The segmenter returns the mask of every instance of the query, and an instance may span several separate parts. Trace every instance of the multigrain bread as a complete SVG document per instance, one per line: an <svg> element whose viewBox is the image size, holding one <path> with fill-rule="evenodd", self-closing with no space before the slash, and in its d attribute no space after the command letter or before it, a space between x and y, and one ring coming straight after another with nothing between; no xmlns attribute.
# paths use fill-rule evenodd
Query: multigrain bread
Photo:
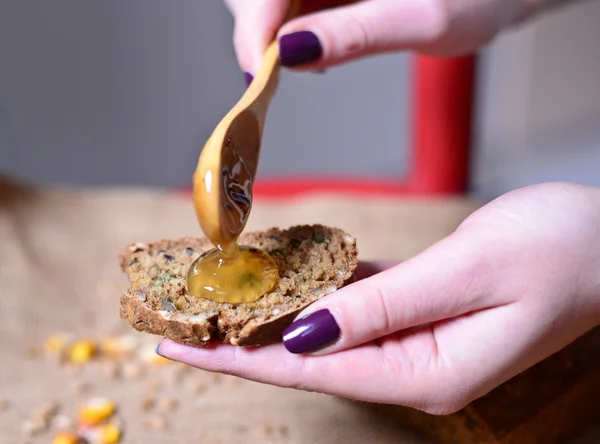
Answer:
<svg viewBox="0 0 600 444"><path fill-rule="evenodd" d="M121 298L120 316L137 330L166 337L180 343L197 346L206 346L218 340L240 346L253 346L280 341L282 333L300 311L323 296L336 290L352 280L357 266L357 251L355 238L340 229L316 225L312 226L297 226L284 230L273 228L266 231L242 234L239 244L260 248L271 255L278 262L279 278L276 287L256 302L235 305L189 296L186 286L187 272L196 258L213 247L206 238L187 238L129 245L119 256L121 268L128 276L130 288Z"/></svg>

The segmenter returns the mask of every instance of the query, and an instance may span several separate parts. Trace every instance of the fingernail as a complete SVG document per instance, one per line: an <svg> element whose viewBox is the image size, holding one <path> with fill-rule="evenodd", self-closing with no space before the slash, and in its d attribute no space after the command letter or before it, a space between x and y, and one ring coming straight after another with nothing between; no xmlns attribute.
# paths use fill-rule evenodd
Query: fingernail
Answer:
<svg viewBox="0 0 600 444"><path fill-rule="evenodd" d="M322 348L336 341L340 335L340 329L334 318L327 309L322 309L297 320L284 330L283 337L284 345L289 352L296 354L310 353Z"/></svg>
<svg viewBox="0 0 600 444"><path fill-rule="evenodd" d="M318 38L313 32L307 31L300 31L281 36L279 40L279 57L282 65L289 67L295 66L314 61L319 59L322 54L322 48Z"/></svg>
<svg viewBox="0 0 600 444"><path fill-rule="evenodd" d="M245 72L244 75L245 82L247 87L249 87L252 82L254 78L253 75L248 72Z"/></svg>
<svg viewBox="0 0 600 444"><path fill-rule="evenodd" d="M162 357L162 356L160 352L160 347L161 343L158 343L155 349L155 353L160 356Z"/></svg>

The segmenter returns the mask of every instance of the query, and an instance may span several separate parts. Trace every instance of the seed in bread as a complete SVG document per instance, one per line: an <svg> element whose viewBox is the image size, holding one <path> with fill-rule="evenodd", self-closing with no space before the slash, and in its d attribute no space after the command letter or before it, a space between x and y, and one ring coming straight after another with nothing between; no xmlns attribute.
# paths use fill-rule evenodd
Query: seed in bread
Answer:
<svg viewBox="0 0 600 444"><path fill-rule="evenodd" d="M188 238L130 245L120 256L121 269L129 276L130 288L121 298L121 317L137 330L160 335L181 343L197 346L205 346L217 340L240 346L252 346L281 341L282 332L302 309L352 280L357 264L357 252L355 239L340 229L316 225L312 226L296 226L286 230L273 228L263 232L246 233L240 237L239 244L258 248L270 254L278 262L279 276L277 284L271 291L255 302L236 305L215 302L191 296L186 289L186 274L197 256L213 248L208 239Z"/></svg>

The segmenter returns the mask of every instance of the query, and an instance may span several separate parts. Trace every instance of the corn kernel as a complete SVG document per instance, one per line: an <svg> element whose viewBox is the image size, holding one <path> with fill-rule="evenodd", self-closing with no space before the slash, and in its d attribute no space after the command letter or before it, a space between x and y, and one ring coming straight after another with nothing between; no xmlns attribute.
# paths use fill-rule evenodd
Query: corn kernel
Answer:
<svg viewBox="0 0 600 444"><path fill-rule="evenodd" d="M156 355L150 359L150 362L157 365L165 365L170 363L172 362L168 359L158 355Z"/></svg>
<svg viewBox="0 0 600 444"><path fill-rule="evenodd" d="M141 353L143 359L148 363L156 365L165 365L171 363L170 360L159 355L155 351L155 346L148 346L141 350L143 351Z"/></svg>
<svg viewBox="0 0 600 444"><path fill-rule="evenodd" d="M23 433L29 436L34 436L46 431L48 425L43 421L39 419L33 420L25 420L21 425Z"/></svg>
<svg viewBox="0 0 600 444"><path fill-rule="evenodd" d="M118 355L119 346L118 341L116 337L111 336L106 338L102 339L100 346L100 349L103 354L110 356L114 356Z"/></svg>
<svg viewBox="0 0 600 444"><path fill-rule="evenodd" d="M79 444L80 442L79 436L75 434L70 432L61 432L56 435L55 436L52 441L52 444Z"/></svg>
<svg viewBox="0 0 600 444"><path fill-rule="evenodd" d="M51 423L51 427L56 430L63 431L67 431L72 429L74 424L71 418L65 415L59 414L52 419Z"/></svg>
<svg viewBox="0 0 600 444"><path fill-rule="evenodd" d="M81 340L76 343L70 348L69 353L69 358L73 363L78 364L82 364L86 363L91 360L94 355L96 351L96 347L94 343L90 340Z"/></svg>
<svg viewBox="0 0 600 444"><path fill-rule="evenodd" d="M122 370L122 375L127 379L139 379L141 375L141 369L139 365L139 364L132 362L128 362L123 365Z"/></svg>
<svg viewBox="0 0 600 444"><path fill-rule="evenodd" d="M123 335L121 336L110 336L102 340L100 347L102 354L114 358L119 358L128 356L134 353L139 347L139 341L134 335Z"/></svg>
<svg viewBox="0 0 600 444"><path fill-rule="evenodd" d="M79 415L79 419L82 424L89 425L98 425L112 416L116 409L115 403L107 399L97 398L89 401L80 408Z"/></svg>
<svg viewBox="0 0 600 444"><path fill-rule="evenodd" d="M165 398L161 400L160 405L161 403L161 408L166 411L172 411L178 408L178 403L176 399L172 398Z"/></svg>
<svg viewBox="0 0 600 444"><path fill-rule="evenodd" d="M119 442L121 438L121 432L118 426L114 424L106 424L108 425L101 426L99 432L99 444L115 444Z"/></svg>
<svg viewBox="0 0 600 444"><path fill-rule="evenodd" d="M63 352L67 346L70 341L69 336L64 334L54 334L47 338L45 344L45 348L47 352L54 354L59 354Z"/></svg>

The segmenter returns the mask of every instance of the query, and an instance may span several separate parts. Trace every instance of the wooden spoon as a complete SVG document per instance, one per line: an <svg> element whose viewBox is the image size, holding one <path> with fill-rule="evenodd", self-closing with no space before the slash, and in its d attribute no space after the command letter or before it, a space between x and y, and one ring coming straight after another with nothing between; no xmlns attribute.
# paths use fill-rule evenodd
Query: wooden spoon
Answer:
<svg viewBox="0 0 600 444"><path fill-rule="evenodd" d="M202 150L193 179L193 201L197 217L204 234L219 248L223 250L228 246L235 246L235 241L244 228L250 212L252 199L252 185L256 174L264 125L268 107L277 87L280 70L278 41L274 40L268 47L263 58L262 67L240 100L217 126ZM299 1L292 0L288 20L299 12Z"/></svg>

